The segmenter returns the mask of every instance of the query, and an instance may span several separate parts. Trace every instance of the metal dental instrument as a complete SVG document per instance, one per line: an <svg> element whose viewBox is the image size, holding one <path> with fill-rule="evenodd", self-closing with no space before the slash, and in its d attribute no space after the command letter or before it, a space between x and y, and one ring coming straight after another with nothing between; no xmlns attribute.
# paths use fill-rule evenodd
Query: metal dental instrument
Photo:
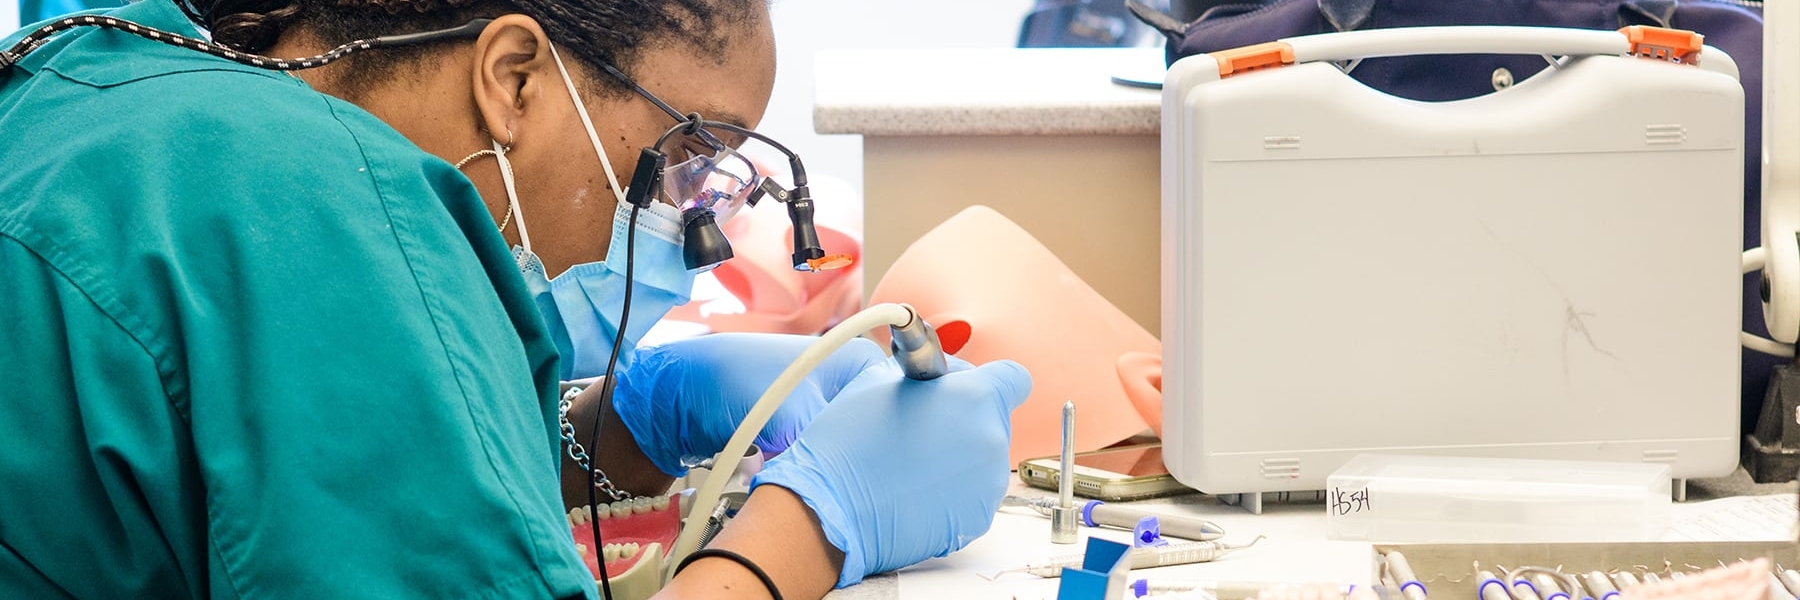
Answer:
<svg viewBox="0 0 1800 600"><path fill-rule="evenodd" d="M1399 589L1406 600L1426 600L1427 594L1424 584L1418 581L1402 552L1388 552L1383 555L1389 571L1399 585Z"/></svg>
<svg viewBox="0 0 1800 600"><path fill-rule="evenodd" d="M1197 591L1203 591L1210 594L1217 600L1253 600L1266 591L1298 587L1304 584L1236 581L1179 581L1175 580L1155 581L1139 579L1133 582L1129 588L1136 597ZM1339 591L1347 597L1354 586L1338 585Z"/></svg>
<svg viewBox="0 0 1800 600"><path fill-rule="evenodd" d="M1581 586L1573 578L1555 569L1530 565L1513 568L1505 572L1504 578L1515 582L1515 591L1520 585L1532 591L1532 594L1546 600L1567 599L1571 596L1561 588L1575 589ZM1530 578L1525 575L1532 574Z"/></svg>
<svg viewBox="0 0 1800 600"><path fill-rule="evenodd" d="M1606 573L1596 570L1577 578L1582 580L1591 597L1597 600L1612 600L1618 597L1619 593Z"/></svg>
<svg viewBox="0 0 1800 600"><path fill-rule="evenodd" d="M1562 590L1562 584L1554 577L1546 573L1538 573L1535 577L1540 593L1545 600L1569 600L1571 597L1571 592Z"/></svg>
<svg viewBox="0 0 1800 600"><path fill-rule="evenodd" d="M1612 574L1611 578L1616 588L1622 592L1639 584L1639 582L1633 572L1629 571L1619 571Z"/></svg>
<svg viewBox="0 0 1800 600"><path fill-rule="evenodd" d="M1232 552L1252 546L1264 536L1259 536L1248 544L1232 545L1216 541L1170 544L1162 546L1133 548L1129 553L1130 569L1143 569L1214 561ZM1042 562L1000 572L994 576L1022 572L1045 578L1059 577L1063 568L1078 568L1082 565L1084 557L1079 554L1052 558Z"/></svg>
<svg viewBox="0 0 1800 600"><path fill-rule="evenodd" d="M1530 579L1521 575L1510 582L1510 587L1511 595L1517 600L1543 600L1536 587Z"/></svg>
<svg viewBox="0 0 1800 600"><path fill-rule="evenodd" d="M1074 476L1073 471L1075 406L1072 401L1067 401L1062 410L1062 419L1061 470L1058 476L1058 496L1056 505L1051 508L1051 542L1058 544L1073 544L1078 540L1076 512L1073 502Z"/></svg>
<svg viewBox="0 0 1800 600"><path fill-rule="evenodd" d="M1497 577L1495 573L1487 570L1479 570L1477 577L1479 582L1478 595L1481 600L1511 600L1512 597L1508 591L1506 583Z"/></svg>
<svg viewBox="0 0 1800 600"><path fill-rule="evenodd" d="M1784 585L1785 589L1798 598L1800 598L1800 572L1777 565L1777 572L1778 578Z"/></svg>
<svg viewBox="0 0 1800 600"><path fill-rule="evenodd" d="M1381 588L1389 590L1390 594L1400 589L1393 575L1389 569L1381 569L1377 577L1377 582Z"/></svg>
<svg viewBox="0 0 1800 600"><path fill-rule="evenodd" d="M1077 508L1080 523L1089 527L1104 526L1131 531L1144 516L1156 516L1160 525L1160 532L1163 536L1198 541L1209 541L1221 538L1225 535L1225 529L1209 520L1177 515L1169 515L1133 507L1115 506L1094 499ZM1057 506L1058 499L1048 497L1028 498L1017 496L1006 496L1001 506L1030 508L1046 516L1051 516L1053 508Z"/></svg>

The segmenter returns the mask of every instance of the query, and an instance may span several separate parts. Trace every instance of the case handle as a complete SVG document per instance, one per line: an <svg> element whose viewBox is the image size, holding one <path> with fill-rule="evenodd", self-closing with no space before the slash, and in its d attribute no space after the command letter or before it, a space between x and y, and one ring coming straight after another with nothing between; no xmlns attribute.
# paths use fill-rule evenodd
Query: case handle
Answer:
<svg viewBox="0 0 1800 600"><path fill-rule="evenodd" d="M1292 37L1269 43L1209 53L1218 64L1221 78L1245 71L1296 63L1348 61L1381 57L1450 54L1510 54L1556 56L1614 55L1644 57L1697 66L1705 38L1689 31L1635 25L1615 31L1538 27L1494 26L1439 26L1365 30Z"/></svg>

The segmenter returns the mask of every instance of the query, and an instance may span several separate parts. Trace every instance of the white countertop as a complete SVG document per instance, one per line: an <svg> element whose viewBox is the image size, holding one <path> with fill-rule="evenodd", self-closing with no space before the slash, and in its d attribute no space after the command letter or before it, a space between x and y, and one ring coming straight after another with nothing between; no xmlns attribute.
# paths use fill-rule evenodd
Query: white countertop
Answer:
<svg viewBox="0 0 1800 600"><path fill-rule="evenodd" d="M1130 579L1187 581L1208 580L1308 583L1368 584L1375 563L1371 542L1327 540L1327 522L1322 501L1297 492L1291 501L1267 498L1263 515L1253 515L1239 507L1222 504L1217 497L1194 494L1131 503L1142 508L1210 519L1227 530L1226 543L1244 543L1265 535L1256 545L1213 562L1132 572ZM944 600L948 598L1042 600L1056 598L1058 581L1014 573L989 581L986 575L1048 557L1081 553L1085 545L1056 545L1048 542L1049 520L1027 509L1003 508L988 533L960 551L892 573L872 577L861 584L833 592L826 600ZM1764 502L1754 495L1672 505L1671 526L1662 541L1777 541L1790 538L1792 527L1768 524L1794 522L1794 493L1782 492ZM1115 541L1129 542L1131 532L1082 528L1082 536L1094 535ZM1007 493L1028 496L1045 496L1051 493L1025 487L1014 478Z"/></svg>
<svg viewBox="0 0 1800 600"><path fill-rule="evenodd" d="M820 51L817 60L814 126L818 133L899 136L956 135L1153 135L1159 132L1161 93L1155 90L1124 86L1111 82L1113 75L1160 81L1164 65L1161 48L1045 49L873 49Z"/></svg>

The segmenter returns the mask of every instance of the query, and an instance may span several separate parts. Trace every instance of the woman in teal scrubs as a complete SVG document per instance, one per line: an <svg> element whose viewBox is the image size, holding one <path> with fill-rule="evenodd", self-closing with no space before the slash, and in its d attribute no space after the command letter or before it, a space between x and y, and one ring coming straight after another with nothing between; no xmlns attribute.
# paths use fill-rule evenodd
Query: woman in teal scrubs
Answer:
<svg viewBox="0 0 1800 600"><path fill-rule="evenodd" d="M628 165L673 122L646 98L754 127L769 99L774 66L768 10L761 0L222 0L179 7L168 0L145 0L108 13L138 29L81 27L31 49L0 43L0 215L0 541L0 597L594 597L598 591L575 551L563 513L587 494L559 492L559 472L575 471L559 438L557 314L531 287L507 246L526 242L505 215L527 215L547 274L603 259L612 243L619 187L601 164ZM828 588L955 550L986 531L1005 486L1009 412L1029 394L1029 378L1011 362L962 368L930 383L903 380L891 362L870 360L821 387L793 446L766 466L742 515L710 546L725 551L694 562L662 592L669 597L820 597ZM655 397L642 411L600 407L593 389L577 398L570 416L605 414L597 465L624 489L655 494L669 479L654 463L673 447L705 453L690 426L730 429L729 409L754 397L727 351L693 370L723 375ZM160 42L141 28L199 36L190 16L235 50L279 57L312 56L351 39L453 29L479 18L493 19L461 35L373 50L292 76Z"/></svg>

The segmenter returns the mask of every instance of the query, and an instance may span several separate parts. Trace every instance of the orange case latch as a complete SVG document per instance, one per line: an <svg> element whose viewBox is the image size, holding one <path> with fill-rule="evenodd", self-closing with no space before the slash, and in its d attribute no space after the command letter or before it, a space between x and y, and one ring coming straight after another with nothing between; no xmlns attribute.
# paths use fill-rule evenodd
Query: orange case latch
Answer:
<svg viewBox="0 0 1800 600"><path fill-rule="evenodd" d="M1630 43L1630 53L1637 57L1689 65L1698 65L1704 42L1704 36L1692 31L1646 26L1630 26L1619 30Z"/></svg>
<svg viewBox="0 0 1800 600"><path fill-rule="evenodd" d="M1234 74L1261 69L1286 66L1295 63L1293 48L1288 43L1278 41L1224 50L1208 54L1217 62L1221 79Z"/></svg>

